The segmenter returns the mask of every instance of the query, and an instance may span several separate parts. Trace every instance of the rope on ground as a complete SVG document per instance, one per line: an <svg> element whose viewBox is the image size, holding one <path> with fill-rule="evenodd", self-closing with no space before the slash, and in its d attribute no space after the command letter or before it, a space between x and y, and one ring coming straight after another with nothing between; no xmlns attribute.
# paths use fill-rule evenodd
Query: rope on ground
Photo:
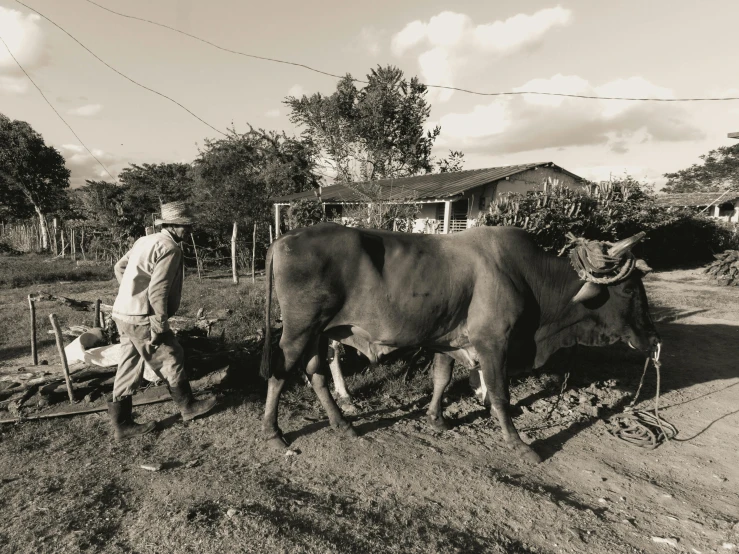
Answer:
<svg viewBox="0 0 739 554"><path fill-rule="evenodd" d="M556 400L550 407L548 411L543 420L546 423L551 417L554 411L560 403L568 384L568 380L570 376L570 372L567 372L564 377L560 390L559 394Z"/></svg>
<svg viewBox="0 0 739 554"><path fill-rule="evenodd" d="M615 415L607 420L608 432L618 439L635 446L651 450L663 443L672 439L678 434L677 428L659 416L659 397L661 382L660 346L658 345L656 352L646 359L641 379L634 398L624 413ZM656 373L657 385L653 411L632 411L642 387L650 361L653 361Z"/></svg>

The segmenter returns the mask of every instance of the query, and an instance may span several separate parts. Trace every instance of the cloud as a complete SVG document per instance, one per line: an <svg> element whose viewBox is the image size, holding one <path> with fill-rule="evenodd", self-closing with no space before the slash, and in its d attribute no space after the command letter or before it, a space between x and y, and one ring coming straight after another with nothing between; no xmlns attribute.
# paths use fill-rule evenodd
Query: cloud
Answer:
<svg viewBox="0 0 739 554"><path fill-rule="evenodd" d="M85 117L89 117L93 116L97 114L102 110L103 106L100 104L89 104L74 108L67 111L68 114L73 115Z"/></svg>
<svg viewBox="0 0 739 554"><path fill-rule="evenodd" d="M503 21L497 21L490 24L482 24L474 28L473 34L476 44L486 52L503 53L512 52L541 41L546 33L554 27L567 25L571 19L571 11L558 6L554 8L543 9L531 15L518 14Z"/></svg>
<svg viewBox="0 0 739 554"><path fill-rule="evenodd" d="M29 83L26 78L15 77L0 75L0 92L4 92L14 94L21 94L28 90Z"/></svg>
<svg viewBox="0 0 739 554"><path fill-rule="evenodd" d="M419 65L425 82L429 84L449 87L453 85L453 74L452 65L450 61L448 51L442 47L438 47L425 52L419 56ZM445 102L452 96L453 90L437 89L430 89L429 101L433 103L434 101Z"/></svg>
<svg viewBox="0 0 739 554"><path fill-rule="evenodd" d="M0 6L0 35L8 46L0 45L0 92L17 93L22 93L29 89L27 80L22 71L8 51L9 48L17 61L27 70L45 64L47 57L47 53L44 35L39 25L40 17L36 14L29 14L25 15L19 11L6 8Z"/></svg>
<svg viewBox="0 0 739 554"><path fill-rule="evenodd" d="M627 152L632 145L644 142L669 142L693 140L703 138L703 133L693 124L684 108L674 104L567 98L532 94L513 97L500 97L485 105L478 105L469 113L447 113L438 120L446 143L465 150L499 154L588 145L603 145L619 155ZM555 75L549 79L534 79L515 89L517 91L559 92L590 95L615 94L637 97L674 97L672 90L654 85L640 77L616 80L597 86L578 76Z"/></svg>
<svg viewBox="0 0 739 554"><path fill-rule="evenodd" d="M279 117L281 113L279 109L272 109L265 112L265 116L268 117L272 118Z"/></svg>
<svg viewBox="0 0 739 554"><path fill-rule="evenodd" d="M363 51L376 58L380 53L382 49L381 43L386 33L373 27L369 26L362 29L359 36L359 43L361 46Z"/></svg>
<svg viewBox="0 0 739 554"><path fill-rule="evenodd" d="M418 58L419 67L424 81L430 84L453 86L454 68L465 66L465 60L472 55L481 54L508 55L525 48L531 48L541 43L546 33L556 27L568 24L571 19L571 11L560 7L541 10L531 15L519 14L502 21L475 25L470 17L465 14L446 11L432 17L426 22L418 20L410 22L392 38L391 49L394 55L398 57L417 47L425 48ZM452 91L441 91L435 100L442 102L447 101L452 95Z"/></svg>
<svg viewBox="0 0 739 554"><path fill-rule="evenodd" d="M71 171L70 183L72 188L76 188L84 185L86 179L95 180L101 180L112 181L108 174L83 146L75 144L65 144L58 147L64 157L67 168ZM122 166L129 162L125 159L99 149L92 148L92 153L105 165L112 175L116 177Z"/></svg>
<svg viewBox="0 0 739 554"><path fill-rule="evenodd" d="M288 90L287 95L288 96L292 96L296 98L300 98L306 94L306 92L304 88L300 85L299 84L295 84Z"/></svg>

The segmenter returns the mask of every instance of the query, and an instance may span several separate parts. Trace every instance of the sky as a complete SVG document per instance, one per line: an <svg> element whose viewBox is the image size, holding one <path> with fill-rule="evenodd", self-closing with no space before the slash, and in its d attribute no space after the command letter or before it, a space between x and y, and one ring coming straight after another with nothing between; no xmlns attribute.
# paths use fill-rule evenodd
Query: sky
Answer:
<svg viewBox="0 0 739 554"><path fill-rule="evenodd" d="M344 0L263 2L228 0L95 0L98 4L124 14L149 19L198 36L228 49L304 64L331 73L363 78L374 66L392 64L427 84L447 85L482 92L534 91L606 96L633 96L654 98L739 97L739 64L735 28L739 15L738 1L649 0L498 1L492 2L449 0L348 2ZM523 95L496 98L430 88L431 115L428 124L442 126L433 154L443 158L451 149L465 152L465 170L549 160L583 177L597 181L627 175L662 186L665 174L690 166L711 149L736 143L726 133L739 131L739 102L629 102ZM302 68L234 55L160 27L113 14L85 0L23 0L24 4L47 16L108 64L138 82L174 99L216 129L244 131L250 126L296 134L283 101L286 96L334 92L337 80ZM191 162L206 140L223 136L175 104L132 83L104 65L61 30L15 0L0 0L0 36L56 109L114 177L130 163ZM73 187L109 177L44 100L0 43L0 114L28 122L65 156Z"/></svg>

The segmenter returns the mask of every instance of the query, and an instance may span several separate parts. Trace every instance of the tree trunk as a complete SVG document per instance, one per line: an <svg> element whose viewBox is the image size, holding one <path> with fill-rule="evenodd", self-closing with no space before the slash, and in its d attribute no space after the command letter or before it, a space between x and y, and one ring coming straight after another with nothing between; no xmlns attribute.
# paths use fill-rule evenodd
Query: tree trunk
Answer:
<svg viewBox="0 0 739 554"><path fill-rule="evenodd" d="M43 251L47 251L49 247L49 234L47 225L46 220L44 215L38 206L34 205L35 210L39 218L39 222L41 233L41 246Z"/></svg>

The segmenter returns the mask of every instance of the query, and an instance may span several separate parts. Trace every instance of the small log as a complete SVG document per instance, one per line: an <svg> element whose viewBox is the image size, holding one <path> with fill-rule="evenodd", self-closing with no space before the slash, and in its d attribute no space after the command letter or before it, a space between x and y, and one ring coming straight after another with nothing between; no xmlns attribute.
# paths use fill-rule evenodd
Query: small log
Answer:
<svg viewBox="0 0 739 554"><path fill-rule="evenodd" d="M30 311L31 339L31 352L34 366L38 366L37 339L37 333L35 303L30 293L28 296L28 300Z"/></svg>
<svg viewBox="0 0 739 554"><path fill-rule="evenodd" d="M74 392L69 373L69 369L60 327L56 314L51 313L49 317L55 333L57 347L59 352L70 402L71 403L75 402Z"/></svg>
<svg viewBox="0 0 739 554"><path fill-rule="evenodd" d="M94 302L91 301L77 300L62 296L54 295L40 291L38 291L33 297L35 301L57 301L73 309L81 311L89 311L94 310Z"/></svg>

